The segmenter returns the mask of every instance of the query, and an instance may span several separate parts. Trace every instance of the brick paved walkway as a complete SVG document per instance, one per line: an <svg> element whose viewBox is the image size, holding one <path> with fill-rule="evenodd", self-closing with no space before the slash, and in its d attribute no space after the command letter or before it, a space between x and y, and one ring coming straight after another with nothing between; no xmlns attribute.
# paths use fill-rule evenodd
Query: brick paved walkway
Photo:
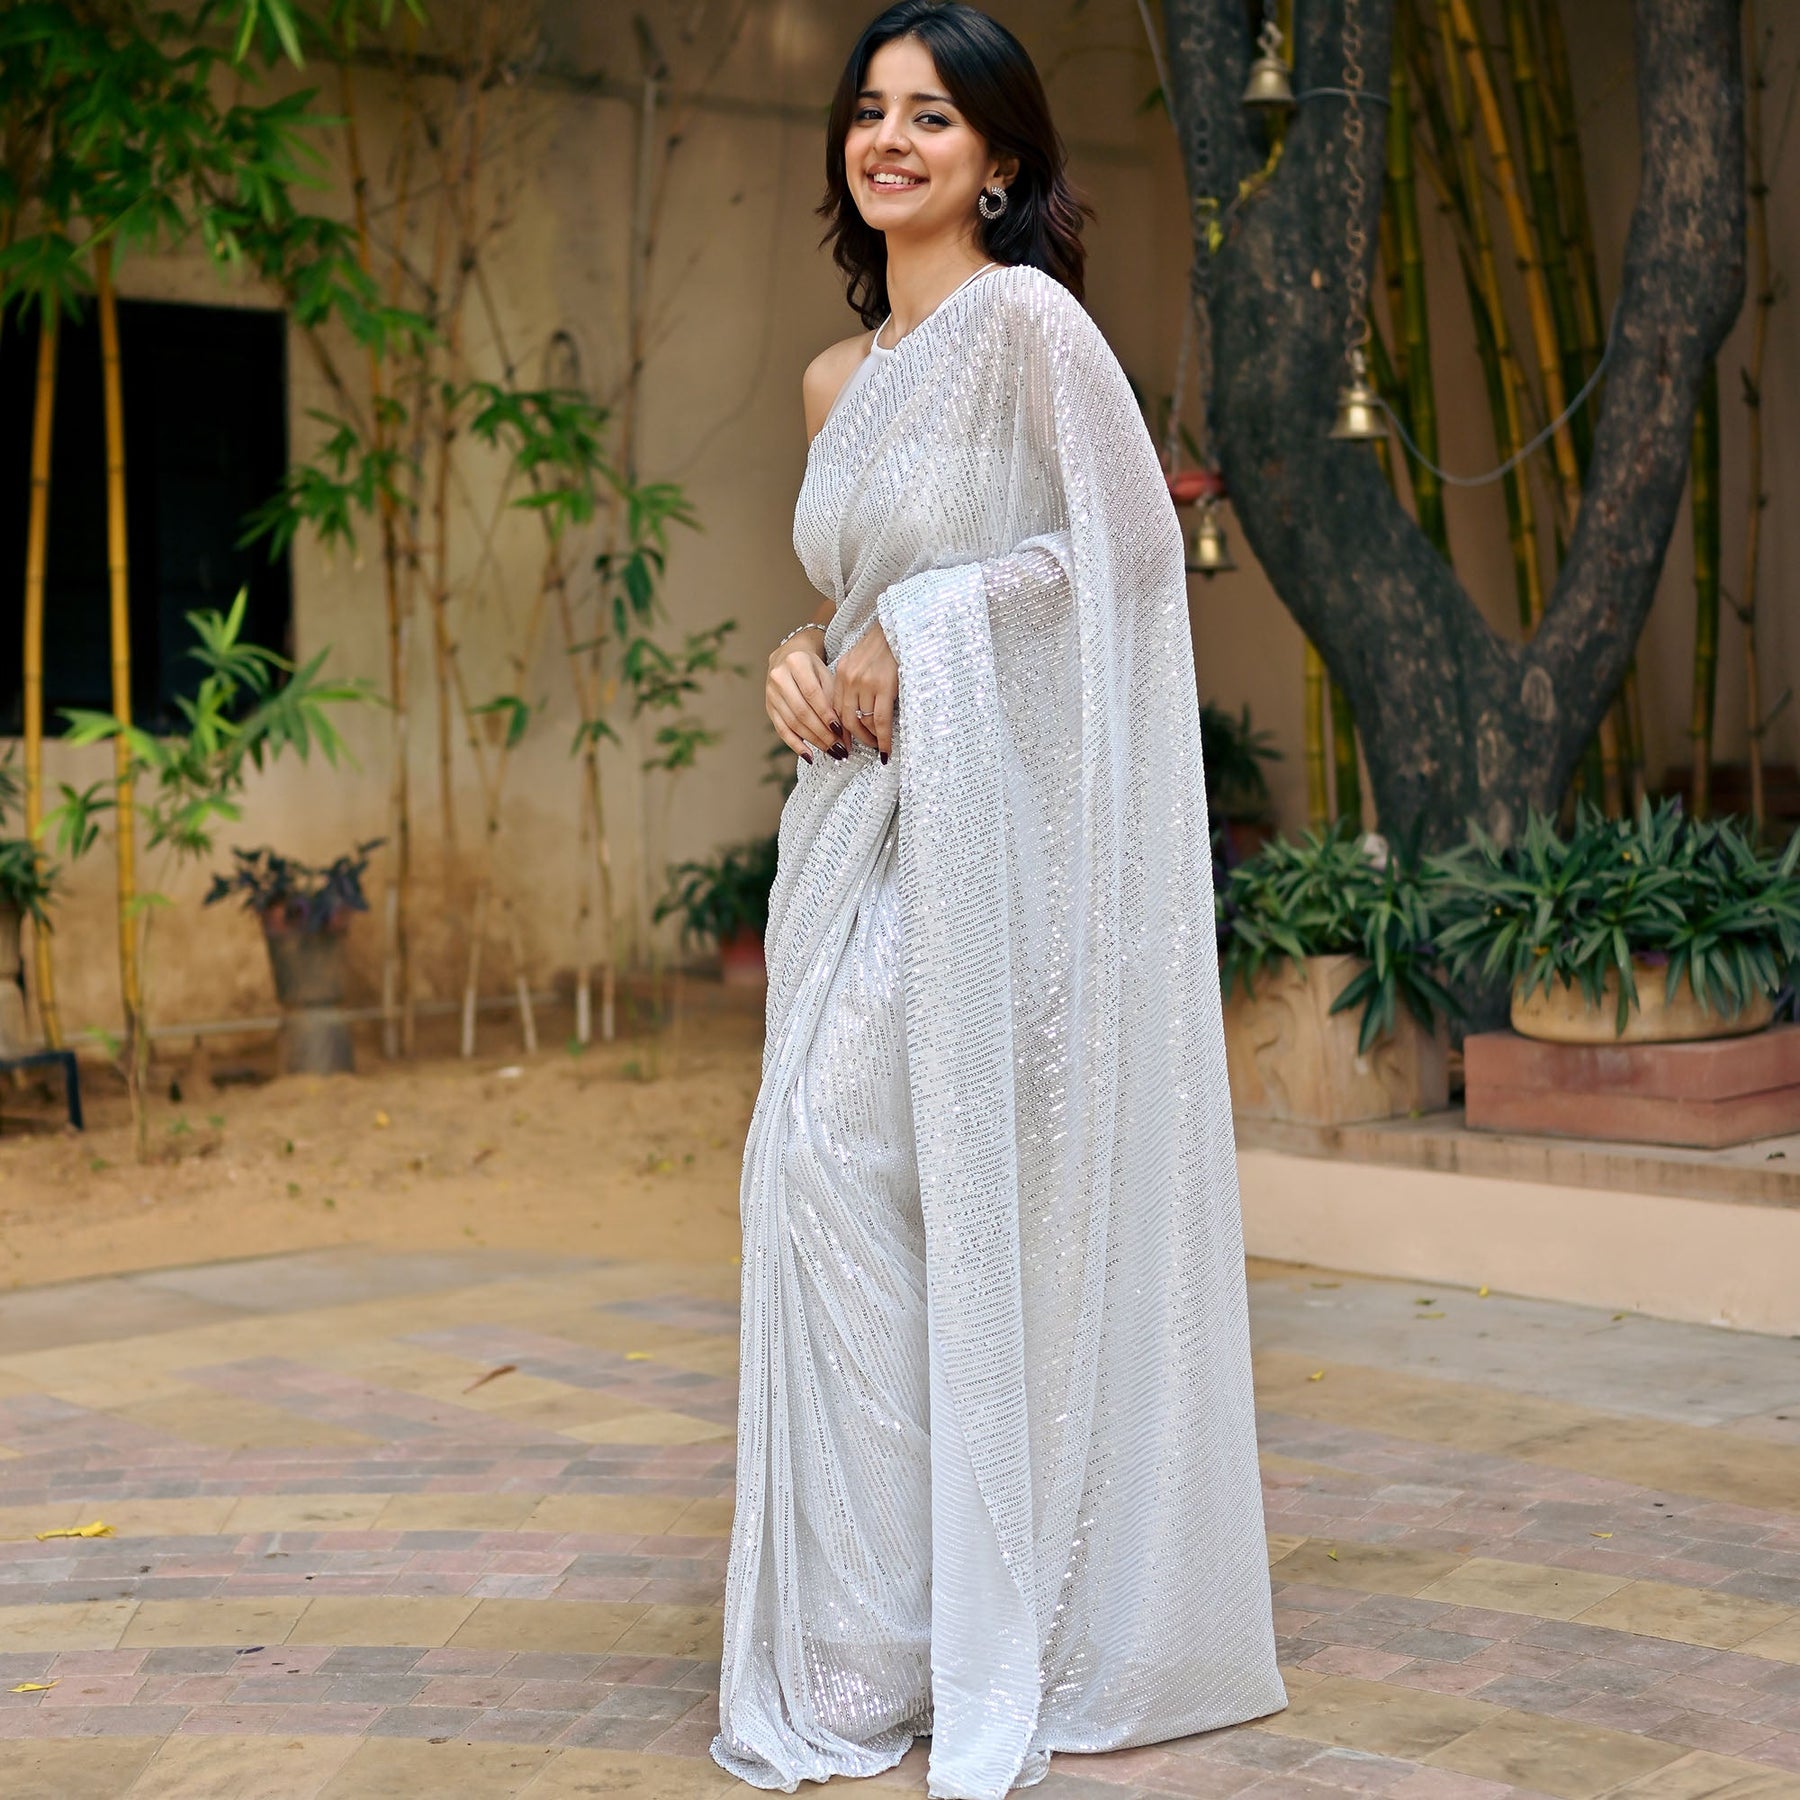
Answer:
<svg viewBox="0 0 1800 1800"><path fill-rule="evenodd" d="M619 1795L678 1800L736 1789L704 1759L716 1715L718 1609L729 1520L736 1270L501 1257L331 1252L93 1283L0 1298L0 1795L6 1800L168 1800ZM1497 1298L1263 1268L1253 1283L1273 1576L1291 1709L1262 1725L1109 1757L1058 1759L1043 1797L1478 1800L1518 1797L1757 1800L1800 1795L1800 1346ZM918 1751L874 1790L924 1793ZM44 1537L101 1522L111 1535Z"/></svg>

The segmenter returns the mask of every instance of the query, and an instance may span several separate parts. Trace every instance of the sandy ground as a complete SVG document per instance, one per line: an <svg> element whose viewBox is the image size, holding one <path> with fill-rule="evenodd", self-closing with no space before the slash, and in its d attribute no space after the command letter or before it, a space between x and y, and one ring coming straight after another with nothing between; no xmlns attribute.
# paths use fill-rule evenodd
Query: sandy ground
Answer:
<svg viewBox="0 0 1800 1800"><path fill-rule="evenodd" d="M635 1259L725 1261L736 1255L738 1168L758 1078L762 1018L755 1000L700 992L672 1031L571 1052L567 1018L540 1017L541 1052L524 1056L514 1019L484 1021L479 1057L457 1058L450 1020L428 1022L417 1062L384 1064L371 1036L358 1040L359 1072L353 1076L272 1078L272 1042L209 1052L213 1082L184 1057L158 1063L152 1125L158 1161L137 1162L123 1088L105 1067L84 1073L88 1131L76 1135L60 1123L61 1099L36 1085L0 1089L0 1289L344 1243L425 1249L483 1244Z"/></svg>

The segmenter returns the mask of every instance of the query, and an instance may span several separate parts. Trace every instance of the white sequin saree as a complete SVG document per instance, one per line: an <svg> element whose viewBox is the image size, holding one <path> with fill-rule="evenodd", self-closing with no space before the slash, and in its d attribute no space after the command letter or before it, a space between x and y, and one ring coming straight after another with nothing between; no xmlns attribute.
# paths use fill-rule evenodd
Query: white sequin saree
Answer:
<svg viewBox="0 0 1800 1800"><path fill-rule="evenodd" d="M759 1788L882 1771L931 1731L930 1794L988 1800L1042 1778L1052 1751L1100 1751L1190 1734L1280 1709L1254 1433L1235 1165L1214 946L1209 851L1181 538L1152 447L1121 369L1082 307L1048 276L1012 267L978 277L936 310L830 416L811 448L794 537L811 580L836 602L828 658L880 618L901 668L894 754L805 763L783 814L769 929L768 1035L741 1185L744 1251L737 1501L726 1598L718 1762Z"/></svg>

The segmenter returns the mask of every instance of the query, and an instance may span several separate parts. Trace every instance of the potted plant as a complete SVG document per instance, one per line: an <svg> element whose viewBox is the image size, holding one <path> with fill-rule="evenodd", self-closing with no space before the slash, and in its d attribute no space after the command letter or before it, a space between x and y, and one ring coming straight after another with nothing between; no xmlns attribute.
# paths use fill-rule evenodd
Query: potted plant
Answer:
<svg viewBox="0 0 1800 1800"><path fill-rule="evenodd" d="M49 930L47 907L55 877L54 871L41 863L29 838L0 836L0 1056L20 1055L33 1048L25 1001L20 939L24 918L31 917L39 930ZM9 763L0 763L0 823L20 799L17 779Z"/></svg>
<svg viewBox="0 0 1800 1800"><path fill-rule="evenodd" d="M1745 1034L1770 1024L1778 997L1800 970L1800 832L1780 852L1762 851L1737 819L1693 820L1672 800L1642 804L1633 818L1612 820L1584 802L1566 839L1543 815L1532 815L1519 842L1505 847L1477 830L1466 847L1438 860L1443 886L1439 947L1452 971L1508 983L1513 1028L1526 1036L1566 1043L1669 1042Z"/></svg>
<svg viewBox="0 0 1800 1800"><path fill-rule="evenodd" d="M1234 1109L1245 1116L1330 1124L1442 1109L1448 1104L1448 1017L1462 1009L1438 977L1434 909L1438 878L1429 863L1391 853L1385 841L1345 823L1296 840L1274 840L1229 874L1221 932L1225 1043Z"/></svg>
<svg viewBox="0 0 1800 1800"><path fill-rule="evenodd" d="M656 921L680 913L684 943L697 939L713 941L718 949L721 977L727 985L757 985L767 980L762 941L777 863L777 836L773 834L726 848L709 860L685 862L670 869L670 891L654 910Z"/></svg>
<svg viewBox="0 0 1800 1800"><path fill-rule="evenodd" d="M1237 717L1211 701L1201 707L1202 756L1210 818L1223 825L1227 862L1234 866L1259 850L1273 836L1273 805L1263 765L1282 756L1270 741L1272 733L1253 728L1248 704Z"/></svg>
<svg viewBox="0 0 1800 1800"><path fill-rule="evenodd" d="M384 840L369 840L324 868L306 865L267 849L233 849L233 869L215 875L204 905L239 897L261 924L283 1017L283 1072L337 1073L354 1069L353 1044L343 1008L346 972L345 943L351 916L369 910L361 883L371 854Z"/></svg>

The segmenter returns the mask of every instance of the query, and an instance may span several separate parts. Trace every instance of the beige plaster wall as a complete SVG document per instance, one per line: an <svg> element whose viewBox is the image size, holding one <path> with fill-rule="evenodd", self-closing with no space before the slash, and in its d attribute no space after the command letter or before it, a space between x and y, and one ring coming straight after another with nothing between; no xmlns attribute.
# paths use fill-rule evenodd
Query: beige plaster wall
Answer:
<svg viewBox="0 0 1800 1800"><path fill-rule="evenodd" d="M823 106L869 0L752 0L742 31L689 121L671 171L650 293L655 329L645 372L641 474L685 484L705 530L677 536L665 593L677 630L737 619L737 656L753 673L715 685L703 707L724 741L678 781L635 779L629 754L613 754L607 784L622 911L646 891L645 870L772 827L778 810L757 675L768 644L814 604L789 543L804 453L798 382L811 355L855 326L816 236ZM496 97L484 183L507 221L487 260L505 352L534 381L557 333L575 345L581 379L602 397L619 383L636 123L631 10L613 0L548 0L539 73ZM1143 391L1166 392L1173 371L1187 243L1180 175L1163 119L1139 110L1155 81L1133 0L996 0L993 10L1022 34L1042 66L1079 182L1099 210L1090 234L1090 306ZM514 690L551 706L513 762L498 862L537 985L576 959L576 786L567 747L575 716L552 629L524 668L512 668L538 584L543 542L529 517L505 516L479 552L496 493L492 466L468 454L453 500L451 580L460 595L457 638L477 696ZM1288 752L1273 781L1284 824L1303 822L1300 637L1237 536L1242 572L1194 590L1193 620L1202 694L1251 709ZM424 991L446 996L459 982L482 818L472 758L459 743L453 758L454 852L438 778L431 642L422 620L412 645L412 771L420 882L415 928ZM356 769L278 767L253 789L238 840L323 859L386 828L387 723L373 708L349 723ZM198 911L203 872L161 881L177 903L159 918L154 1013L165 1023L264 1014L273 1001L258 937L247 917ZM1627 0L1570 9L1609 291L1635 185ZM295 551L295 631L302 656L330 645L334 670L382 679L386 659L383 590L373 554L330 556L306 542ZM77 870L60 923L57 965L70 1026L117 1019L110 859ZM1450 467L1482 467L1492 460L1479 381L1447 242L1434 233L1433 281L1445 301L1434 349ZM1656 755L1680 760L1691 605L1684 522L1641 660ZM1764 589L1769 697L1800 674L1795 605L1796 522L1777 502L1768 513ZM1482 605L1500 622L1512 608L1499 491L1453 500L1452 531ZM1770 345L1769 488L1794 491L1796 338L1790 302ZM137 296L267 303L188 257L127 262L122 286ZM650 8L680 89L707 67L709 34L736 7L665 3ZM1743 332L1725 353L1727 584L1741 558L1741 430L1732 400ZM291 419L299 450L331 396L297 335L291 343ZM1720 664L1723 753L1742 753L1737 636L1729 624ZM394 93L375 73L363 85L371 166L382 167L393 137ZM49 779L94 780L102 760L49 746ZM469 313L470 362L495 372L500 352L488 320ZM497 993L511 977L499 924L489 929L483 987ZM1795 242L1793 183L1776 194L1775 253ZM377 930L366 921L359 959L365 998L372 996ZM1800 18L1783 9L1785 66L1800 45ZM1773 748L1793 760L1791 715Z"/></svg>

